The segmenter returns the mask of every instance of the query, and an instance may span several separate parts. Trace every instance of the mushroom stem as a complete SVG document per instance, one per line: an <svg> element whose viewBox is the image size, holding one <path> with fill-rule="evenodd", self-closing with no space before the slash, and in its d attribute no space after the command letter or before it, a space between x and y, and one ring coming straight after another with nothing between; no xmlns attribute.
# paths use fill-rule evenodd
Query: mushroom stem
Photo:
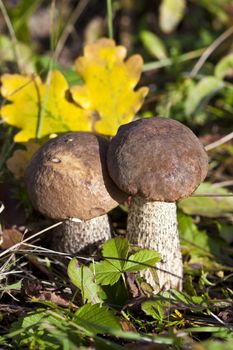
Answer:
<svg viewBox="0 0 233 350"><path fill-rule="evenodd" d="M148 202L144 199L140 197L132 197L132 201L129 210L127 228L127 237L130 243L141 247L158 251L161 255L161 261L156 264L158 280L157 283L149 269L145 271L142 275L155 291L166 290L173 288L180 290L182 289L183 270L182 263L182 256L180 250L179 234L177 227L176 204L173 202Z"/></svg>
<svg viewBox="0 0 233 350"><path fill-rule="evenodd" d="M103 242L111 238L112 229L110 224L109 219L107 214L85 221L79 222L75 222L71 220L67 220L60 226L53 230L52 236L52 240L51 245L52 249L70 254L81 253L90 254L90 255L98 251Z"/></svg>

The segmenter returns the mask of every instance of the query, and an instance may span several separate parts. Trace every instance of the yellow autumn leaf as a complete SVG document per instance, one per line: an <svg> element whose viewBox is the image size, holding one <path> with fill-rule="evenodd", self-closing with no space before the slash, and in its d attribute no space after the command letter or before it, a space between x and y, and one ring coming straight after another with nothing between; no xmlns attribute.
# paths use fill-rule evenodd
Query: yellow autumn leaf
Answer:
<svg viewBox="0 0 233 350"><path fill-rule="evenodd" d="M96 132L107 135L115 135L119 126L132 121L136 113L141 107L148 92L148 87L143 87L135 91L134 89L140 78L142 69L143 61L140 55L134 55L125 61L126 53L126 49L122 46L117 46L113 40L109 39L99 39L96 43L87 45L84 49L84 55L76 60L75 66L77 71L84 81L84 85L80 86L75 86L70 89L74 100L82 107L87 110L91 110L93 114L97 116L94 128Z"/></svg>
<svg viewBox="0 0 233 350"><path fill-rule="evenodd" d="M40 148L40 144L32 142L29 142L25 144L25 149L19 149L14 152L11 158L9 158L6 162L7 167L13 174L16 179L19 179L23 177L27 165L31 159L34 153Z"/></svg>
<svg viewBox="0 0 233 350"><path fill-rule="evenodd" d="M82 109L73 103L68 101L66 95L69 87L63 75L58 71L52 71L46 83L42 83L38 76L24 76L16 74L4 74L1 78L2 87L1 88L1 94L9 103L5 104L1 109L1 116L4 121L11 125L21 129L15 136L15 142L25 142L36 137L41 138L50 134L69 131L92 131L92 124L91 113Z"/></svg>

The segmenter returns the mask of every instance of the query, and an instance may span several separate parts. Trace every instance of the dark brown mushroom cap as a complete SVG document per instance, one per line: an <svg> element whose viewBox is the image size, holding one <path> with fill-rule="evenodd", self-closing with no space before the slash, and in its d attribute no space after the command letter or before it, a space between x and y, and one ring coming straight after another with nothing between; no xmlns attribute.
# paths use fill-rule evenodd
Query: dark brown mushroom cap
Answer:
<svg viewBox="0 0 233 350"><path fill-rule="evenodd" d="M121 202L126 199L126 195L121 192L112 181L108 174L106 162L106 155L109 143L105 138L86 133L76 132L71 132L62 135L50 140L40 148L33 157L26 170L25 176L27 189L32 203L37 210L46 216L55 219L78 218L84 220L88 220L94 217L101 216L115 207Z"/></svg>
<svg viewBox="0 0 233 350"><path fill-rule="evenodd" d="M110 176L120 189L131 195L144 197L149 201L160 201L173 202L191 194L204 179L207 173L208 167L208 158L203 146L191 130L179 122L171 119L155 117L135 121L120 127L117 134L110 143L107 156L108 167Z"/></svg>

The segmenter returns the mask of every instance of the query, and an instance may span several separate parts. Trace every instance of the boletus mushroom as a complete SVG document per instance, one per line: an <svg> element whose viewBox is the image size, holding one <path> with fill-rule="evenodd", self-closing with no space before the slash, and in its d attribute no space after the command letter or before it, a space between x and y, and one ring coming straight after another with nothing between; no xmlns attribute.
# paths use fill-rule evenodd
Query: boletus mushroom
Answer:
<svg viewBox="0 0 233 350"><path fill-rule="evenodd" d="M176 201L192 194L205 177L208 169L208 158L203 146L191 130L177 121L165 118L154 117L135 121L120 127L116 136L112 139L108 151L107 158L109 174L118 187L123 191L132 196L128 217L127 230L127 235L130 242L141 247L156 250L161 254L161 262L156 265L157 269L158 284L148 269L144 275L148 283L156 290L166 290L173 288L182 289L183 267L177 226Z"/></svg>
<svg viewBox="0 0 233 350"><path fill-rule="evenodd" d="M27 190L32 203L36 210L49 218L57 220L64 220L64 224L60 226L53 232L52 247L57 250L69 253L74 253L87 249L89 252L97 246L104 240L111 238L111 229L108 217L106 213L115 207L126 199L126 195L120 191L110 178L108 174L106 162L106 155L109 143L108 139L88 133L80 132L70 132L50 140L41 147L35 154L26 169L25 176ZM81 219L81 223L68 220L68 219Z"/></svg>

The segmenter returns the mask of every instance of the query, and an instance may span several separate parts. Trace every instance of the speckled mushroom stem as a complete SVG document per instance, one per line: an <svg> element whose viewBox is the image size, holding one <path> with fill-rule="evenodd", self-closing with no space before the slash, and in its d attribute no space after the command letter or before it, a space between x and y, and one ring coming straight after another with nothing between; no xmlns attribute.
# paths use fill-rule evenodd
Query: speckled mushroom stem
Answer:
<svg viewBox="0 0 233 350"><path fill-rule="evenodd" d="M51 245L52 249L70 254L80 253L87 254L91 255L98 252L103 242L111 238L112 230L109 220L108 215L107 214L94 218L90 220L80 222L76 222L69 220L64 221L64 223L53 230L53 235Z"/></svg>
<svg viewBox="0 0 233 350"><path fill-rule="evenodd" d="M160 202L148 202L144 199L139 197L133 197L132 200L128 216L127 231L127 237L131 244L135 244L143 248L151 249L157 251L161 254L161 262L156 263L159 285L154 279L152 274L149 269L141 273L147 282L152 286L155 291L164 290L175 288L181 291L182 287L183 270L182 263L182 256L180 250L179 235L177 227L176 204L174 203Z"/></svg>

